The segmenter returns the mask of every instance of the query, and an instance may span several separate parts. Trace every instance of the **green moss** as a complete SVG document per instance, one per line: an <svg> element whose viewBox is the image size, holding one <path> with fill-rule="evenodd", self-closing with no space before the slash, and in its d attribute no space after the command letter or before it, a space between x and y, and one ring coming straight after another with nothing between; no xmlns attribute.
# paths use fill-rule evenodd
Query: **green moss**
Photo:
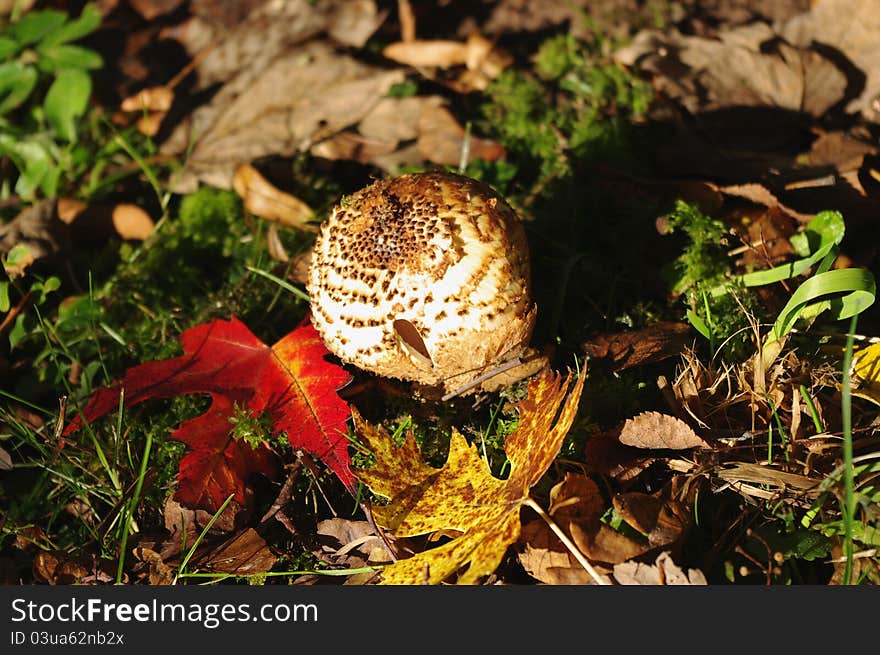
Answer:
<svg viewBox="0 0 880 655"><path fill-rule="evenodd" d="M574 163L625 151L629 122L647 110L652 94L648 85L619 67L603 60L597 54L601 49L601 43L578 41L569 34L550 38L539 49L534 58L536 75L516 70L505 71L486 89L490 100L483 108L485 119L483 129L495 134L503 144L517 155L531 161L540 183L571 174Z"/></svg>
<svg viewBox="0 0 880 655"><path fill-rule="evenodd" d="M727 254L727 230L723 223L701 212L697 207L678 200L667 218L668 233L682 233L686 239L681 254L666 268L665 275L673 292L681 295L689 311L689 319L708 337L712 351L723 344L726 356L735 361L740 360L752 352L749 317L761 317L763 313L755 293L747 289L734 287L729 280L730 260Z"/></svg>
<svg viewBox="0 0 880 655"><path fill-rule="evenodd" d="M242 230L237 226L242 226L243 211L241 201L238 195L230 191L204 187L195 193L183 198L179 210L180 235L185 239L190 240L193 245L200 248L219 248L224 256L230 256L236 249L236 242L241 236Z"/></svg>

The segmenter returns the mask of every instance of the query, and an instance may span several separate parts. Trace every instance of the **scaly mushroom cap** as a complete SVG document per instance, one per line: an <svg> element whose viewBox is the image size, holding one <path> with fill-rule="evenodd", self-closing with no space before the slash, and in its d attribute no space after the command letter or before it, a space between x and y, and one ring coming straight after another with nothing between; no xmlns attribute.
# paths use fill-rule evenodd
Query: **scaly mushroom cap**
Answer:
<svg viewBox="0 0 880 655"><path fill-rule="evenodd" d="M536 309L529 296L529 259L524 229L512 208L488 186L462 176L439 172L407 175L375 183L344 199L324 224L314 246L308 284L313 322L328 348L343 361L382 376L404 379L453 391L473 381L500 362L517 356L525 349L534 325Z"/></svg>

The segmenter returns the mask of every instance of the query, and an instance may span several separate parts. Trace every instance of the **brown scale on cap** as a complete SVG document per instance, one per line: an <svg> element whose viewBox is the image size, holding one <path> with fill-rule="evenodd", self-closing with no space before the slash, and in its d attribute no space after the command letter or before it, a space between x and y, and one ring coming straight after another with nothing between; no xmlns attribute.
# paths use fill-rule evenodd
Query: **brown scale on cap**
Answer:
<svg viewBox="0 0 880 655"><path fill-rule="evenodd" d="M379 181L344 199L322 226L313 251L308 287L312 308L312 320L330 350L344 361L379 375L409 380L450 391L469 385L502 361L517 357L526 347L534 325L536 309L529 296L529 259L524 230L513 209L488 186L462 176L439 172L410 175Z"/></svg>

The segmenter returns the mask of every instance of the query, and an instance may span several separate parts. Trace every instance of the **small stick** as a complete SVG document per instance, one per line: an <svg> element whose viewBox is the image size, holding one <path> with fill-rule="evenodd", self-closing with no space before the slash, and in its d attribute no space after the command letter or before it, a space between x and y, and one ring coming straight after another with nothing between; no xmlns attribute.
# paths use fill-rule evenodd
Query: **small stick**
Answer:
<svg viewBox="0 0 880 655"><path fill-rule="evenodd" d="M20 300L15 307L10 309L0 324L0 334L2 334L14 321L16 317L23 309L29 300L32 294L29 290Z"/></svg>
<svg viewBox="0 0 880 655"><path fill-rule="evenodd" d="M360 506L373 530L381 539L385 548L393 562L397 562L398 558L393 549L385 534L377 524L374 519L368 502L361 502Z"/></svg>
<svg viewBox="0 0 880 655"><path fill-rule="evenodd" d="M598 585L610 586L611 583L595 569L558 525L533 499L529 497L524 501L523 505L527 506L534 510L546 523L563 544Z"/></svg>
<svg viewBox="0 0 880 655"><path fill-rule="evenodd" d="M502 363L476 378L470 382L445 395L440 399L444 402L465 392L479 385L483 382L497 375L513 368L523 363L521 358L519 356Z"/></svg>
<svg viewBox="0 0 880 655"><path fill-rule="evenodd" d="M274 517L291 498L293 486L299 475L302 465L301 460L297 459L290 465L287 478L272 505L258 523L262 524L266 523L270 518Z"/></svg>
<svg viewBox="0 0 880 655"><path fill-rule="evenodd" d="M401 40L404 42L412 42L416 40L416 25L415 16L409 0L398 0L398 16L401 28Z"/></svg>

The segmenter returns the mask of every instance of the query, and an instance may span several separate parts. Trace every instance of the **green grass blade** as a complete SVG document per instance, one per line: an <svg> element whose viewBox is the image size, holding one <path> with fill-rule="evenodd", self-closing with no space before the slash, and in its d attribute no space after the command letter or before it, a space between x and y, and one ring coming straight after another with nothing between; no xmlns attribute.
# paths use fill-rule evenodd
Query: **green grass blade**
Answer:
<svg viewBox="0 0 880 655"><path fill-rule="evenodd" d="M245 268L249 271L272 281L284 289L306 302L310 301L309 297L305 292L286 281L268 272L248 265Z"/></svg>
<svg viewBox="0 0 880 655"><path fill-rule="evenodd" d="M185 571L185 568L191 558L194 554L198 546L204 538L217 519L222 513L234 497L234 494L230 494L208 522L203 529L192 545L178 568L178 572L175 576L172 585L176 584L177 581Z"/></svg>
<svg viewBox="0 0 880 655"><path fill-rule="evenodd" d="M853 315L851 320L843 362L843 371L841 409L843 440L844 492L844 509L843 513L844 529L844 552L846 559L843 580L843 585L849 585L852 578L854 547L853 540L856 500L855 502L852 432L851 381L854 335L856 331L857 315Z"/></svg>

